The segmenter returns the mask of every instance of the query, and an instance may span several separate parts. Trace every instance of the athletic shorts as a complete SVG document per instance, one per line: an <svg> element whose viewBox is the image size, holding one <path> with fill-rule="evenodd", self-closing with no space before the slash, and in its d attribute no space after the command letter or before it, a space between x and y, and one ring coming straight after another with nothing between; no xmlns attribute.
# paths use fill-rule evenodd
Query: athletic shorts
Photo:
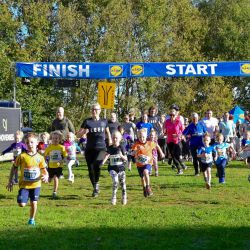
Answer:
<svg viewBox="0 0 250 250"><path fill-rule="evenodd" d="M201 162L200 167L201 167L201 171L204 172L208 169L206 168L211 168L212 166L212 162L210 163L205 163Z"/></svg>
<svg viewBox="0 0 250 250"><path fill-rule="evenodd" d="M143 173L146 168L149 172L151 172L152 166L148 164L146 165L141 167L137 167L138 172L140 177L142 178L143 177Z"/></svg>
<svg viewBox="0 0 250 250"><path fill-rule="evenodd" d="M60 167L58 168L48 168L49 178L51 179L55 176L57 176L59 178L62 174L62 168Z"/></svg>
<svg viewBox="0 0 250 250"><path fill-rule="evenodd" d="M17 202L18 203L27 203L29 198L31 202L32 201L38 201L40 193L40 187L36 187L38 188L28 189L22 188L18 191Z"/></svg>

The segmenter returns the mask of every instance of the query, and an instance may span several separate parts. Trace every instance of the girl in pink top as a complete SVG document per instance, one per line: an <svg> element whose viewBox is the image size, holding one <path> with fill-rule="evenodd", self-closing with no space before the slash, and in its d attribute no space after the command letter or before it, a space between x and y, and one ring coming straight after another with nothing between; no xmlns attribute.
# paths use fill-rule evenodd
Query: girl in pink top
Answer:
<svg viewBox="0 0 250 250"><path fill-rule="evenodd" d="M169 113L170 118L166 120L163 127L164 129L164 133L166 134L167 138L167 145L169 152L172 157L175 166L178 170L177 175L183 174L183 170L180 168L186 169L186 167L182 162L181 157L180 159L181 154L181 150L180 145L181 138L184 127L182 123L178 117L177 109L175 107L170 110L170 115Z"/></svg>
<svg viewBox="0 0 250 250"><path fill-rule="evenodd" d="M153 160L153 165L155 172L155 176L156 176L160 175L158 173L158 155L157 148L155 148L152 150ZM157 145L158 143L157 135L155 130L151 130L149 140L155 142Z"/></svg>

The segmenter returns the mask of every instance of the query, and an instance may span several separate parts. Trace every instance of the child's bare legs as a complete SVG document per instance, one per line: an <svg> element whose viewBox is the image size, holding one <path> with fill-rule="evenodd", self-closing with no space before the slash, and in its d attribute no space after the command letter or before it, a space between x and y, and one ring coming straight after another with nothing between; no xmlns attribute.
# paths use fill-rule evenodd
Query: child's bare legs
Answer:
<svg viewBox="0 0 250 250"><path fill-rule="evenodd" d="M155 172L155 176L158 176L158 157L157 156L153 156L153 165Z"/></svg>
<svg viewBox="0 0 250 250"><path fill-rule="evenodd" d="M153 194L150 187L150 182L149 171L148 169L144 169L143 174L143 178L141 178L144 192L144 196L146 197L147 196L151 196Z"/></svg>
<svg viewBox="0 0 250 250"><path fill-rule="evenodd" d="M56 176L54 176L54 192L57 193L59 182L59 178Z"/></svg>
<svg viewBox="0 0 250 250"><path fill-rule="evenodd" d="M55 175L54 175L53 179L54 183L53 181L54 186L52 197L54 200L56 197L59 183L59 178ZM49 182L51 182L52 180L52 178L49 178Z"/></svg>
<svg viewBox="0 0 250 250"><path fill-rule="evenodd" d="M37 210L37 201L30 201L30 207L31 205L30 210L30 219L35 219L35 217Z"/></svg>
<svg viewBox="0 0 250 250"><path fill-rule="evenodd" d="M205 183L206 181L206 188L209 189L211 188L211 168L209 167L203 172Z"/></svg>

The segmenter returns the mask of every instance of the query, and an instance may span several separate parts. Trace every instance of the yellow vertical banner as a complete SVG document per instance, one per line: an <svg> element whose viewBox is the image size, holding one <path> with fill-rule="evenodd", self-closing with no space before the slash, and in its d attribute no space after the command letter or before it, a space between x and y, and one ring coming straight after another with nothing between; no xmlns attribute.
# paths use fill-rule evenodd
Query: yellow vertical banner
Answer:
<svg viewBox="0 0 250 250"><path fill-rule="evenodd" d="M103 108L108 109L112 109L114 108L115 94L115 89L116 85L115 83L105 82L99 82L98 85L98 102L101 106Z"/></svg>

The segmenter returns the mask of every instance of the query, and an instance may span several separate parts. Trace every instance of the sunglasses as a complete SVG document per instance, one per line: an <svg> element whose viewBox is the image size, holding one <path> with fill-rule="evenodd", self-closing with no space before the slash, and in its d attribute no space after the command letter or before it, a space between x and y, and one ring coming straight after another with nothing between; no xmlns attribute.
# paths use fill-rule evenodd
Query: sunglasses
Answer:
<svg viewBox="0 0 250 250"><path fill-rule="evenodd" d="M169 114L169 116L174 117L172 116L176 116L173 114Z"/></svg>

